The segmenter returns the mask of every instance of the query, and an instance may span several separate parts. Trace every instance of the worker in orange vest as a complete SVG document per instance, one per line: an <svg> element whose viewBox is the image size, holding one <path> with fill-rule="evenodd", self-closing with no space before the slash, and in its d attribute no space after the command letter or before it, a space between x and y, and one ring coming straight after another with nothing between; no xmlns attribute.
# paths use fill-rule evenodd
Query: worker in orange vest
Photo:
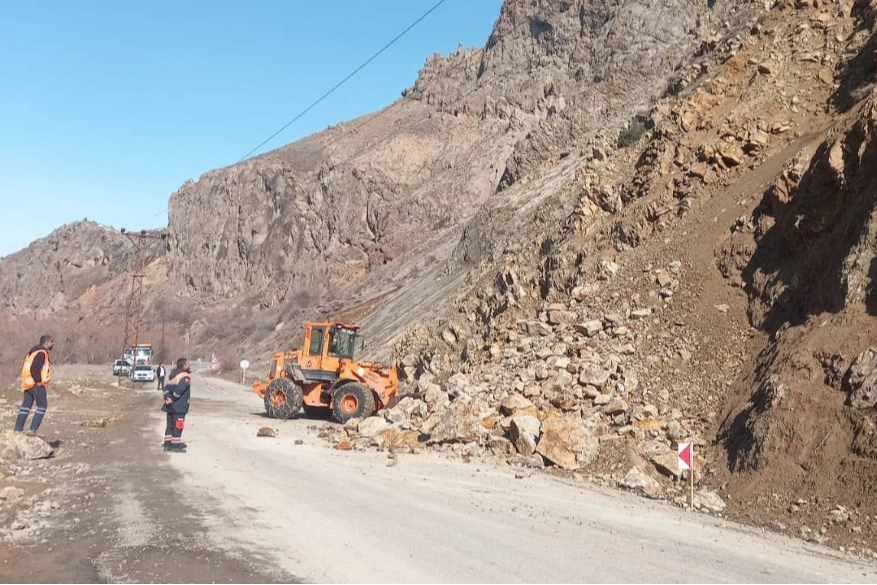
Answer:
<svg viewBox="0 0 877 585"><path fill-rule="evenodd" d="M44 335L39 339L39 344L31 349L25 358L21 373L21 388L24 395L22 404L15 423L15 433L23 432L26 420L35 401L37 407L27 434L35 435L45 415L47 408L47 388L51 379L51 364L49 354L54 345L54 339L49 335Z"/></svg>

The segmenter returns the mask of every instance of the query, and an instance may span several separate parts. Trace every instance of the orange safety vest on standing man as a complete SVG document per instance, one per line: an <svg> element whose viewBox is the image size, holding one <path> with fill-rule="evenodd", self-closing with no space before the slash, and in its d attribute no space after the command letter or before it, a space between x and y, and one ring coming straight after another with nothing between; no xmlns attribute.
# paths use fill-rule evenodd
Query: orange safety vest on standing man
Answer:
<svg viewBox="0 0 877 585"><path fill-rule="evenodd" d="M46 355L40 373L41 385L48 387L51 377L51 368L49 356L49 352L44 348L40 348L27 354L21 372L21 388L23 392L29 390L35 387L36 383L31 372L31 367L37 354L42 352Z"/></svg>

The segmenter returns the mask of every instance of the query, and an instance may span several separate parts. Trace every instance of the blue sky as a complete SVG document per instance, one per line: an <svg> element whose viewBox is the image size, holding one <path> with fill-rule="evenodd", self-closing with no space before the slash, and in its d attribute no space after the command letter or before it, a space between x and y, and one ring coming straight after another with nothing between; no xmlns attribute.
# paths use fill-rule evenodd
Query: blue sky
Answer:
<svg viewBox="0 0 877 585"><path fill-rule="evenodd" d="M250 2L218 0L155 0L137 3L105 0L18 2L0 2L0 210L0 257L18 250L65 223L86 218L116 227L145 228L165 226L167 199L185 180L236 161L303 110L433 6L438 0L254 0ZM427 57L435 52L450 53L459 44L484 46L503 0L446 0L444 4L343 86L259 151L263 153L334 124L384 107L399 98L401 90L411 85Z"/></svg>

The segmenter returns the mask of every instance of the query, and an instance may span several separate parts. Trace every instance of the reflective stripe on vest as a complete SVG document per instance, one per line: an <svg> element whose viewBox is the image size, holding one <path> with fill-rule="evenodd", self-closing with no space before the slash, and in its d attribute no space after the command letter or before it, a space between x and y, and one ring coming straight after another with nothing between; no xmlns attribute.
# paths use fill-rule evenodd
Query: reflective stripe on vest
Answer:
<svg viewBox="0 0 877 585"><path fill-rule="evenodd" d="M51 377L51 369L48 351L44 349L39 349L26 356L21 373L21 389L24 391L32 389L36 384L31 372L31 367L36 355L41 352L45 352L45 360L41 369L41 384L48 387Z"/></svg>

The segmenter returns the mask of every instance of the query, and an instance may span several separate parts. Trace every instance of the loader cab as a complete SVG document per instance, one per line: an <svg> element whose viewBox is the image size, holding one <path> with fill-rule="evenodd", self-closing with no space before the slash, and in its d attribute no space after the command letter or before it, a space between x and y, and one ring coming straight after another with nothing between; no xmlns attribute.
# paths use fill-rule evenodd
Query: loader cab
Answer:
<svg viewBox="0 0 877 585"><path fill-rule="evenodd" d="M307 332L307 352L309 356L320 357L323 355L323 348L326 331L326 327L321 325L311 325Z"/></svg>
<svg viewBox="0 0 877 585"><path fill-rule="evenodd" d="M353 360L356 340L356 328L337 323L310 323L306 325L304 349L301 359L303 369L310 370L337 371L340 366L341 360Z"/></svg>
<svg viewBox="0 0 877 585"><path fill-rule="evenodd" d="M339 325L333 325L329 330L329 335L328 356L333 357L353 360L356 340L356 330Z"/></svg>

